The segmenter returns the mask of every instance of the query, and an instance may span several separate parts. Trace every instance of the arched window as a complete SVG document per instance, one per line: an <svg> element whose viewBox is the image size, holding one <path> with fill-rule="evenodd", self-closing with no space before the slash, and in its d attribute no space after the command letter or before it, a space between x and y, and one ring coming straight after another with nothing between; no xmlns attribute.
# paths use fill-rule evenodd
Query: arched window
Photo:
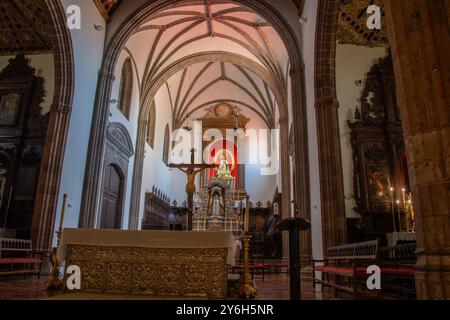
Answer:
<svg viewBox="0 0 450 320"><path fill-rule="evenodd" d="M130 58L127 58L124 63L122 69L120 87L118 104L118 108L127 119L129 119L130 115L131 102L132 98L133 86L133 76L132 63Z"/></svg>
<svg viewBox="0 0 450 320"><path fill-rule="evenodd" d="M151 106L148 120L147 137L147 143L152 147L150 148L154 148L155 131L156 119L156 110L154 101L153 101Z"/></svg>
<svg viewBox="0 0 450 320"><path fill-rule="evenodd" d="M170 135L170 131L169 126L167 123L165 130L164 138L163 157L163 161L167 166L169 163L169 159Z"/></svg>

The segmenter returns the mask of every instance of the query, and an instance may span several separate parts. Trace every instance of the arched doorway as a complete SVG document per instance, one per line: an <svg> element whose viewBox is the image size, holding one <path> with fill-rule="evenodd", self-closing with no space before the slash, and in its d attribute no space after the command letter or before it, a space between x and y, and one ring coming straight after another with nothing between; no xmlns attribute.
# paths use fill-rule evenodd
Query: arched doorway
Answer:
<svg viewBox="0 0 450 320"><path fill-rule="evenodd" d="M103 183L102 207L99 225L100 229L120 229L121 227L123 206L124 192L124 178L122 173L119 168L112 164L105 166L104 180Z"/></svg>

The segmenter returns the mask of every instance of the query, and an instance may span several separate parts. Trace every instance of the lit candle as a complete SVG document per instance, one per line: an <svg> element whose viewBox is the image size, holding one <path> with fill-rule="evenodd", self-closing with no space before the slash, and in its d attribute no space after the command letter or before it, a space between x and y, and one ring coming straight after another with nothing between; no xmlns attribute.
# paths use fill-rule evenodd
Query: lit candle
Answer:
<svg viewBox="0 0 450 320"><path fill-rule="evenodd" d="M398 200L396 201L397 207L398 220L399 224L399 231L402 232L401 214L400 210L401 210L400 204L400 200Z"/></svg>

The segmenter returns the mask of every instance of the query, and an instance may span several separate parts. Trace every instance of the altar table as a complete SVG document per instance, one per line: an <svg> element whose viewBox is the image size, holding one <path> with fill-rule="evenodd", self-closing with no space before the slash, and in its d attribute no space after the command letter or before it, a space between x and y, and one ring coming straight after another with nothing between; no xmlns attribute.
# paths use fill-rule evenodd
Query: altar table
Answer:
<svg viewBox="0 0 450 320"><path fill-rule="evenodd" d="M235 265L236 241L231 232L180 232L158 231L97 230L89 229L65 229L57 253L60 261L65 261L66 268L71 265L79 266L81 270L81 291L107 293L145 294L159 296L202 297L217 299L226 298L227 290L227 264Z"/></svg>

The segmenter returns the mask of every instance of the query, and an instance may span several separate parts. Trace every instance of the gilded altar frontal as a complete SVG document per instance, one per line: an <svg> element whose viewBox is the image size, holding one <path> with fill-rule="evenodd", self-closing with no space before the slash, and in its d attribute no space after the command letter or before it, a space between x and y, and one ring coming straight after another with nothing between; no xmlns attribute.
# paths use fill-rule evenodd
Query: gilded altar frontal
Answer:
<svg viewBox="0 0 450 320"><path fill-rule="evenodd" d="M0 13L0 304L9 300L32 301L119 301L104 310L125 312L139 308L120 308L122 301L147 301L147 309L177 318L264 317L286 318L298 313L300 301L373 300L382 305L391 300L450 300L450 209L450 81L450 2L446 0L277 0L1 0ZM339 312L345 305L338 302L322 312ZM396 311L413 312L414 304ZM60 314L49 307L49 314Z"/></svg>

